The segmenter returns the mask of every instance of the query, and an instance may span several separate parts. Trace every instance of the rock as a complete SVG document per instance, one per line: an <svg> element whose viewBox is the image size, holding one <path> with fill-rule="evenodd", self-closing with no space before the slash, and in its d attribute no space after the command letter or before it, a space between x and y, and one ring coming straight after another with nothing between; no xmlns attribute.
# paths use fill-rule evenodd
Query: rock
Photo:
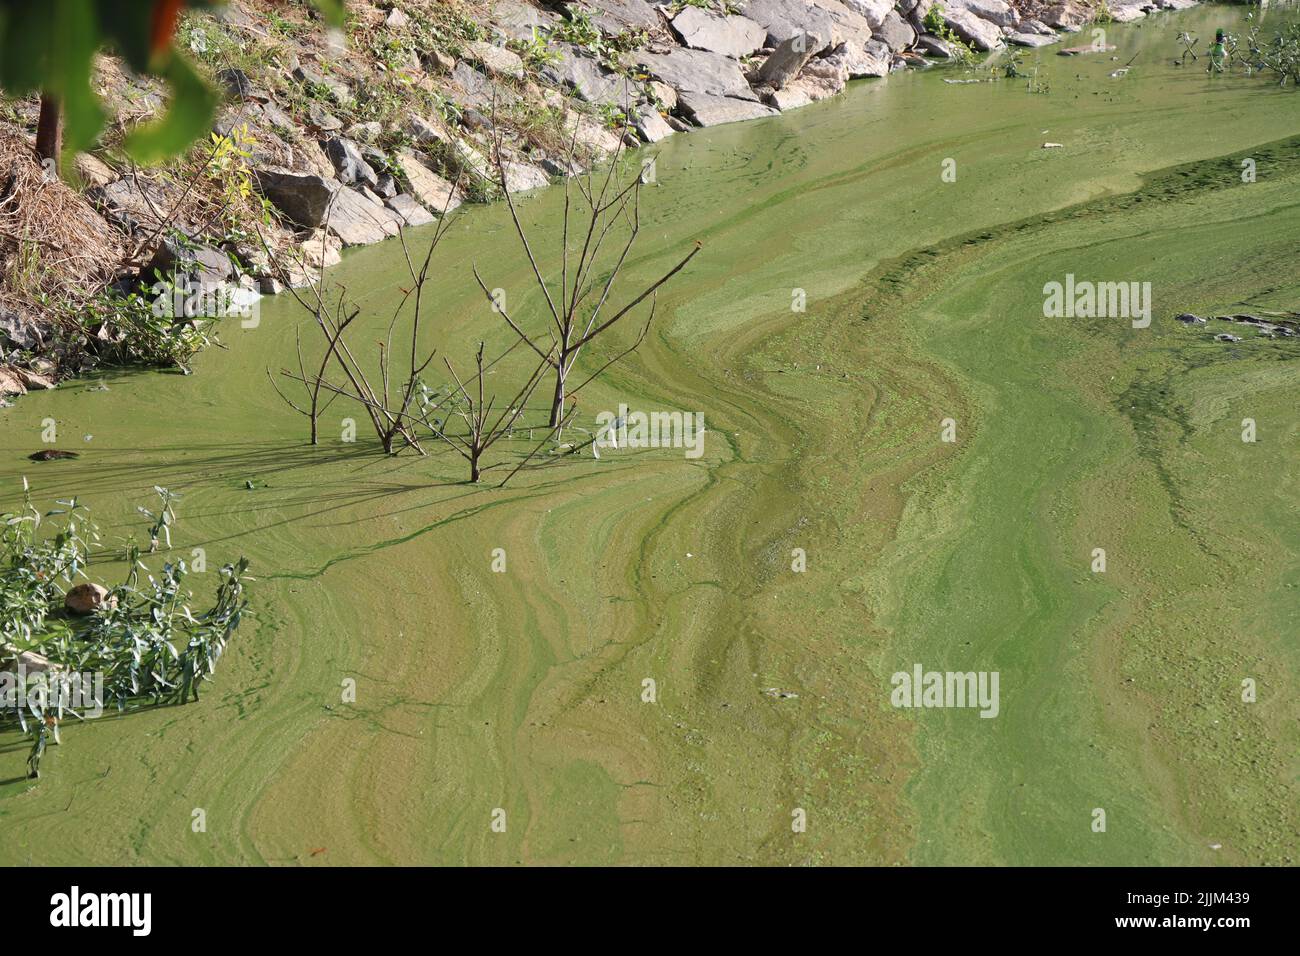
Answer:
<svg viewBox="0 0 1300 956"><path fill-rule="evenodd" d="M348 105L353 98L350 87L342 80L325 74L313 66L306 64L300 64L292 72L293 77L303 84L309 95L321 91L338 105Z"/></svg>
<svg viewBox="0 0 1300 956"><path fill-rule="evenodd" d="M666 111L671 111L677 107L677 93L670 85L652 79L646 85L648 91Z"/></svg>
<svg viewBox="0 0 1300 956"><path fill-rule="evenodd" d="M56 384L51 378L21 367L15 367L11 369L28 390L40 390L53 389Z"/></svg>
<svg viewBox="0 0 1300 956"><path fill-rule="evenodd" d="M704 11L697 7L686 6L671 21L672 28L687 47L717 53L736 58L747 56L762 48L767 36L766 28L746 17L737 15L719 16Z"/></svg>
<svg viewBox="0 0 1300 956"><path fill-rule="evenodd" d="M894 0L844 0L844 5L865 19L873 29L879 26L890 12L895 8ZM910 13L918 0L905 0L899 5L905 15Z"/></svg>
<svg viewBox="0 0 1300 956"><path fill-rule="evenodd" d="M97 157L89 153L81 153L76 156L75 163L75 169L87 189L105 186L118 178L117 172Z"/></svg>
<svg viewBox="0 0 1300 956"><path fill-rule="evenodd" d="M386 205L403 219L406 225L412 227L423 225L433 221L435 217L423 207L409 194L400 194L386 199Z"/></svg>
<svg viewBox="0 0 1300 956"><path fill-rule="evenodd" d="M595 154L602 156L611 154L619 148L620 138L611 130L585 115L571 111L565 115L563 125L566 140Z"/></svg>
<svg viewBox="0 0 1300 956"><path fill-rule="evenodd" d="M217 72L216 77L218 81L231 96L241 99L248 99L253 95L254 89L252 82L248 76L243 70L235 68L227 68Z"/></svg>
<svg viewBox="0 0 1300 956"><path fill-rule="evenodd" d="M333 166L339 180L346 185L353 185L361 183L372 186L376 184L378 179L376 172L362 156L360 151L354 143L342 137L335 137L321 143Z"/></svg>
<svg viewBox="0 0 1300 956"><path fill-rule="evenodd" d="M40 325L19 313L0 307L0 345L19 350L31 350L39 347L44 339L44 334Z"/></svg>
<svg viewBox="0 0 1300 956"><path fill-rule="evenodd" d="M1039 20L1030 18L1032 19L1023 19L1018 26L1018 30L1022 33L1027 33L1048 36L1056 36L1056 31Z"/></svg>
<svg viewBox="0 0 1300 956"><path fill-rule="evenodd" d="M1207 324L1207 319L1203 318L1191 313L1183 313L1176 316L1176 321L1182 322L1188 324L1196 324L1203 325Z"/></svg>
<svg viewBox="0 0 1300 956"><path fill-rule="evenodd" d="M956 8L945 8L942 14L943 21L962 39L980 51L988 51L994 49L1002 44L1002 35L998 27L967 10Z"/></svg>
<svg viewBox="0 0 1300 956"><path fill-rule="evenodd" d="M68 591L65 597L65 608L71 613L79 615L89 615L104 607L113 608L117 606L117 597L110 594L109 590L101 585L91 582L77 585Z"/></svg>
<svg viewBox="0 0 1300 956"><path fill-rule="evenodd" d="M826 59L844 70L848 78L875 77L883 77L888 74L890 65L888 48L879 41L871 41L866 48L851 40L838 45Z"/></svg>
<svg viewBox="0 0 1300 956"><path fill-rule="evenodd" d="M1243 341L1240 337L1227 333L1220 333L1213 336L1216 341L1233 343Z"/></svg>
<svg viewBox="0 0 1300 956"><path fill-rule="evenodd" d="M466 55L483 66L489 73L498 76L507 76L521 81L525 74L523 61L517 54L500 46L483 41L473 41L465 45Z"/></svg>
<svg viewBox="0 0 1300 956"><path fill-rule="evenodd" d="M382 125L378 122L372 121L353 124L345 133L348 137L356 141L369 144L375 142L382 133Z"/></svg>
<svg viewBox="0 0 1300 956"><path fill-rule="evenodd" d="M353 189L344 188L338 190L332 207L327 218L329 232L341 239L344 246L367 245L397 234L402 219L393 211Z"/></svg>
<svg viewBox="0 0 1300 956"><path fill-rule="evenodd" d="M1052 142L1044 142L1041 147L1043 149L1049 149L1064 148L1063 144Z"/></svg>
<svg viewBox="0 0 1300 956"><path fill-rule="evenodd" d="M413 153L408 150L404 150L398 153L397 161L408 184L416 199L434 212L441 214L445 211L451 211L461 204L461 200L451 183L431 170Z"/></svg>
<svg viewBox="0 0 1300 956"><path fill-rule="evenodd" d="M269 296L280 294L283 290L283 285L279 280L271 276L263 276L258 279L258 289L261 294Z"/></svg>
<svg viewBox="0 0 1300 956"><path fill-rule="evenodd" d="M390 29L402 29L408 26L410 22L410 17L398 8L394 7L385 19L385 26Z"/></svg>
<svg viewBox="0 0 1300 956"><path fill-rule="evenodd" d="M1066 0L1043 11L1038 18L1046 25L1059 29L1077 31L1092 18L1092 11L1082 3L1077 0Z"/></svg>
<svg viewBox="0 0 1300 956"><path fill-rule="evenodd" d="M1055 34L1048 36L1035 33L1025 33L1011 32L1006 34L1006 41L1012 44L1025 47L1038 48L1059 42L1059 37Z"/></svg>
<svg viewBox="0 0 1300 956"><path fill-rule="evenodd" d="M775 46L797 34L804 33L822 38L822 47L811 51L815 54L832 45L831 41L834 36L837 43L845 38L838 36L835 23L830 14L820 6L798 0L750 0L744 6L744 15L762 26L767 32L768 44Z"/></svg>
<svg viewBox="0 0 1300 956"><path fill-rule="evenodd" d="M305 240L299 244L299 250L302 254L304 266L314 273L337 264L341 261L341 242L335 237L327 233L322 229L317 229ZM296 287L305 283L299 281L294 281ZM291 277L296 280L300 277Z"/></svg>
<svg viewBox="0 0 1300 956"><path fill-rule="evenodd" d="M1145 17L1148 13L1142 4L1127 4L1110 7L1109 11L1112 21L1118 23L1128 23Z"/></svg>
<svg viewBox="0 0 1300 956"><path fill-rule="evenodd" d="M420 53L420 60L425 69L434 73L451 73L456 64L455 58L446 52L436 49L431 49Z"/></svg>
<svg viewBox="0 0 1300 956"><path fill-rule="evenodd" d="M388 199L392 198L398 194L399 190L396 180L390 173L383 173L378 176L377 181L372 188L375 193L383 199Z"/></svg>
<svg viewBox="0 0 1300 956"><path fill-rule="evenodd" d="M301 226L313 228L321 225L335 194L341 187L338 182L318 175L297 173L290 171L271 168L254 170L254 175L263 194L292 221Z"/></svg>
<svg viewBox="0 0 1300 956"><path fill-rule="evenodd" d="M19 651L12 645L0 644L0 651L4 651L4 656L0 660L0 670L6 670L27 675L43 674L53 670L57 672L60 668L50 662L48 658L34 651Z"/></svg>
<svg viewBox="0 0 1300 956"><path fill-rule="evenodd" d="M931 34L923 33L918 36L917 43L917 48L928 55L943 58L951 58L952 52L947 42Z"/></svg>
<svg viewBox="0 0 1300 956"><path fill-rule="evenodd" d="M535 29L539 34L554 28L558 24L559 18L548 11L541 10L520 0L499 0L492 7L488 20L494 29L500 34L515 40L524 41L531 40Z"/></svg>
<svg viewBox="0 0 1300 956"><path fill-rule="evenodd" d="M230 279L235 271L227 253L210 245L192 245L180 243L176 238L168 236L160 242L153 256L143 270L145 276L151 277L156 273L182 285L182 278L193 284L206 289L217 287Z"/></svg>
<svg viewBox="0 0 1300 956"><path fill-rule="evenodd" d="M0 366L0 396L26 394L27 389L15 369L5 366ZM45 459L32 459L36 461Z"/></svg>
<svg viewBox="0 0 1300 956"><path fill-rule="evenodd" d="M917 36L916 30L896 12L891 10L886 16L879 27L875 29L874 36L886 44L893 51L900 51L912 47L916 40Z"/></svg>
<svg viewBox="0 0 1300 956"><path fill-rule="evenodd" d="M260 104L260 113L272 131L282 134L289 134L296 130L297 126L294 119L273 102L268 102Z"/></svg>
<svg viewBox="0 0 1300 956"><path fill-rule="evenodd" d="M1014 27L1020 20L1020 14L1004 0L944 0L946 10L963 9L973 14L983 20L1005 28Z"/></svg>
<svg viewBox="0 0 1300 956"><path fill-rule="evenodd" d="M679 94L686 92L701 93L718 97L757 100L736 61L720 54L688 49L677 49L668 54L638 53L635 62L652 75L675 88Z"/></svg>
<svg viewBox="0 0 1300 956"><path fill-rule="evenodd" d="M649 104L643 104L637 107L632 118L633 126L642 139L648 143L658 142L673 134L674 130L657 110Z"/></svg>
<svg viewBox="0 0 1300 956"><path fill-rule="evenodd" d="M818 101L838 94L844 90L848 77L847 70L841 65L826 58L817 58L807 63L796 80L787 88L796 93L802 93L811 101Z"/></svg>
<svg viewBox="0 0 1300 956"><path fill-rule="evenodd" d="M650 32L655 32L660 28L661 23L653 5L645 0L589 0L582 8L588 13L593 24L605 32L611 34L640 29Z"/></svg>
<svg viewBox="0 0 1300 956"><path fill-rule="evenodd" d="M680 104L699 126L708 127L774 115L778 115L778 111L758 102L684 90L680 95Z"/></svg>
<svg viewBox="0 0 1300 956"><path fill-rule="evenodd" d="M496 108L503 108L517 102L518 98L511 89L501 86L463 61L456 64L452 72L452 78L466 94L458 100L468 106L490 113Z"/></svg>
<svg viewBox="0 0 1300 956"><path fill-rule="evenodd" d="M546 65L542 70L542 76L558 86L571 88L581 100L591 103L620 107L639 97L627 80L606 70L592 58L581 53L578 48L570 44L560 44L556 49L560 56L559 62Z"/></svg>
<svg viewBox="0 0 1300 956"><path fill-rule="evenodd" d="M328 132L339 130L343 125L342 121L326 110L320 104L312 102L308 107L308 118L311 125L323 131Z"/></svg>
<svg viewBox="0 0 1300 956"><path fill-rule="evenodd" d="M162 224L158 217L173 206L173 202L157 184L133 177L113 181L102 187L90 190L87 195L102 208L106 217L117 226L128 233L140 229L154 229Z"/></svg>
<svg viewBox="0 0 1300 956"><path fill-rule="evenodd" d="M413 115L407 119L405 130L415 143L424 147L435 145L450 145L451 137L440 127L418 116Z"/></svg>
<svg viewBox="0 0 1300 956"><path fill-rule="evenodd" d="M792 86L786 89L773 91L768 95L764 97L764 101L784 112L793 109L808 105L813 101L809 94L796 86Z"/></svg>
<svg viewBox="0 0 1300 956"><path fill-rule="evenodd" d="M818 38L796 34L778 44L774 51L764 62L758 72L757 81L762 84L779 91L795 78L812 57L814 49L820 49L823 45Z"/></svg>
<svg viewBox="0 0 1300 956"><path fill-rule="evenodd" d="M550 184L550 178L543 169L527 163L516 161L507 161L503 163L505 171L506 189L511 194L527 191L544 187Z"/></svg>

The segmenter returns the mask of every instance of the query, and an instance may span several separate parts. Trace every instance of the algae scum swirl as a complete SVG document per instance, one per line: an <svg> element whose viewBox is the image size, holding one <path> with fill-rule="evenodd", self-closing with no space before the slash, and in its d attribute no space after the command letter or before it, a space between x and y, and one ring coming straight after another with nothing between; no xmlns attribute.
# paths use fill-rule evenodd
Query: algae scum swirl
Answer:
<svg viewBox="0 0 1300 956"><path fill-rule="evenodd" d="M496 491L467 485L450 456L383 458L364 442L343 443L339 408L323 417L318 448L269 386L265 369L293 363L295 305L267 301L256 329L223 328L227 348L201 354L192 375L107 375L24 398L3 412L4 510L14 510L26 474L37 502L80 494L107 537L128 535L153 484L182 492L177 551L251 560L253 609L198 706L153 709L68 727L36 783L25 780L21 739L0 741L0 862L19 863L954 863L1083 864L1294 863L1298 825L1294 775L1300 522L1295 475L1300 339L1233 322L1179 323L1175 315L1279 314L1300 311L1300 95L1267 82L1173 67L1178 32L1236 25L1241 9L1214 7L1107 28L1117 56L1036 57L1051 93L1031 94L1019 83L944 84L937 74L907 73L779 118L676 137L661 145L629 283L658 276L697 238L705 250L660 298L655 329L638 354L582 393L583 424L619 407L704 414L704 453L622 447L561 460ZM440 250L431 343L458 355L481 337L500 348L511 336L462 276L477 262L536 310L504 208L468 210ZM381 336L406 276L392 243L355 252L336 270ZM555 231L563 198L554 189L526 200L523 215L540 232ZM80 458L32 463L48 418ZM1045 309L1046 287L1068 281L1080 297L1070 318ZM1149 287L1150 325L1139 322L1111 282ZM621 346L585 357L592 371Z"/></svg>

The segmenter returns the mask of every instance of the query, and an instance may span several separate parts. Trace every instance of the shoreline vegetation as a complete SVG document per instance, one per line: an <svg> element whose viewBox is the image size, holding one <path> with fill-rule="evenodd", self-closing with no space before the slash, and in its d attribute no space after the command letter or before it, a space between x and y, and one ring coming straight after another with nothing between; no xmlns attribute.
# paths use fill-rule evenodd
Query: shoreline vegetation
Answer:
<svg viewBox="0 0 1300 956"><path fill-rule="evenodd" d="M0 215L0 403L100 365L187 369L189 360L217 336L214 318L247 314L259 296L301 285L339 261L343 247L374 243L444 217L463 203L490 201L562 181L679 132L769 115L839 94L850 80L946 63L1018 78L1018 51L1056 43L1091 22L1129 21L1159 10L1192 7L1194 0L1089 5L1081 0L1046 5L1030 0L822 0L751 0L747 3L683 0L664 7L637 0L544 6L513 0L349 2L343 31L332 31L309 4L235 0L212 11L187 12L177 26L177 45L223 99L210 133L178 158L148 168L136 164L122 147L133 129L165 108L167 88L110 56L97 56L94 87L113 116L100 143L53 176L34 150L42 103L36 95L0 104L0 162L6 171Z"/></svg>

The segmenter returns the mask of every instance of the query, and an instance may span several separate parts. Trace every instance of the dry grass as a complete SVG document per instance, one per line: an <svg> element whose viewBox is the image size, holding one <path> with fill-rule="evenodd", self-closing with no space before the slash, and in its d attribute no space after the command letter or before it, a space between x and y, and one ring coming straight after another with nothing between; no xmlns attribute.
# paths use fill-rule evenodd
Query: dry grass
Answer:
<svg viewBox="0 0 1300 956"><path fill-rule="evenodd" d="M29 316L44 303L89 295L110 279L123 254L123 238L103 220L83 196L43 168L28 137L11 128L0 126L0 300L18 306Z"/></svg>

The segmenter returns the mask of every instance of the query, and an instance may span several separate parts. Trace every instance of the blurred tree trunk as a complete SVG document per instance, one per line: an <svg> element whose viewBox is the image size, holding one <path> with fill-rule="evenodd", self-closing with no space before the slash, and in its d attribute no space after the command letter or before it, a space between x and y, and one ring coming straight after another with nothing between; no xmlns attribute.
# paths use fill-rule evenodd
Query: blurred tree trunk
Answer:
<svg viewBox="0 0 1300 956"><path fill-rule="evenodd" d="M51 94L42 94L40 102L40 111L36 139L36 150L40 158L53 160L55 173L59 172L60 155L62 151L62 126L60 101Z"/></svg>

